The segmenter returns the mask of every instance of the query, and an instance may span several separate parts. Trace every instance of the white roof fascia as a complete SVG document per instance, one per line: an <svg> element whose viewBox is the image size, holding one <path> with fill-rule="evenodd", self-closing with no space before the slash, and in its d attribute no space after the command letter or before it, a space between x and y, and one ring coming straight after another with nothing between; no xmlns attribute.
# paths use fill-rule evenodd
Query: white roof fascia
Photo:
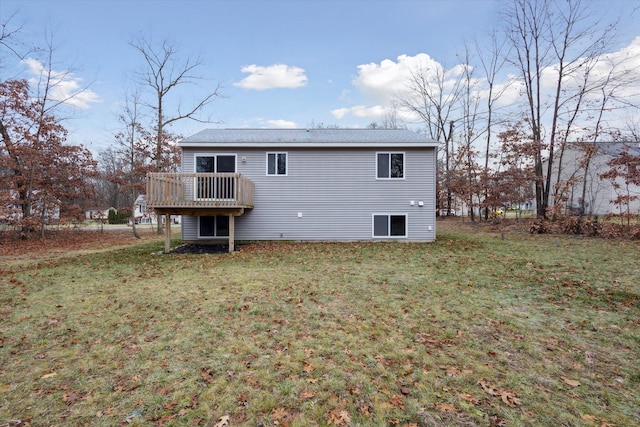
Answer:
<svg viewBox="0 0 640 427"><path fill-rule="evenodd" d="M440 144L433 142L424 142L420 143L412 142L379 142L375 143L369 142L353 142L347 143L343 142L337 143L326 142L322 143L310 142L289 142L284 141L280 142L243 142L233 143L227 142L223 143L203 142L186 142L179 143L179 147L198 148L238 148L242 147L253 148L266 148L283 147L306 148L387 148L392 147L423 148L437 148Z"/></svg>

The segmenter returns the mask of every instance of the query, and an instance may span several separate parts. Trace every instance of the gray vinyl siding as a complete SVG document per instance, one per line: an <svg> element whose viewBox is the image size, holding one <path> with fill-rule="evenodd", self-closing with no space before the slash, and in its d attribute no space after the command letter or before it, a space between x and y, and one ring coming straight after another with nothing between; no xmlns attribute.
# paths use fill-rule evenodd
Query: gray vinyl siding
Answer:
<svg viewBox="0 0 640 427"><path fill-rule="evenodd" d="M246 210L244 215L236 218L235 240L317 240L344 241L373 239L373 214L407 215L407 237L398 240L433 241L435 236L435 149L431 147L422 149L397 147L389 148L351 148L337 149L280 147L274 146L267 148L208 149L183 147L182 166L184 172L194 172L194 155L205 153L233 153L237 155L237 171L255 182L254 208ZM404 179L376 180L376 156L377 152L401 152L405 154ZM287 176L266 176L266 152L287 152ZM183 240L197 240L197 217L183 217L182 228ZM410 201L415 201L415 206L410 206Z"/></svg>

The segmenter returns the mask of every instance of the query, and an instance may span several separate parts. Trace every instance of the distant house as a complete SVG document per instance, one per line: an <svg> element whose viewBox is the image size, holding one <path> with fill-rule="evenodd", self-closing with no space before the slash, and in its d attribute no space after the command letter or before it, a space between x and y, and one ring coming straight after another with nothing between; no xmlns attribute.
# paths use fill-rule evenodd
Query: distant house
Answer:
<svg viewBox="0 0 640 427"><path fill-rule="evenodd" d="M136 199L134 203L134 216L136 223L141 224L157 224L157 218L155 213L147 207L146 195L140 194Z"/></svg>
<svg viewBox="0 0 640 427"><path fill-rule="evenodd" d="M408 130L349 129L209 129L180 141L182 156L181 173L155 173L148 176L147 203L159 214L182 215L182 240L189 242L228 242L232 252L234 240L351 241L372 240L431 241L435 240L435 179L437 142Z"/></svg>
<svg viewBox="0 0 640 427"><path fill-rule="evenodd" d="M60 222L61 204L59 199L46 196L46 193L35 190L32 194L31 210L30 214L32 218L40 219L45 224L51 224ZM23 205L17 201L18 197L17 193L13 191L9 191L8 195L11 204L4 206L0 209L0 222L14 223L23 220Z"/></svg>
<svg viewBox="0 0 640 427"><path fill-rule="evenodd" d="M112 208L103 209L96 207L91 207L85 211L85 218L93 220L106 222L108 218L109 211L116 208L110 207Z"/></svg>
<svg viewBox="0 0 640 427"><path fill-rule="evenodd" d="M595 144L595 150L592 155L586 175L584 166L585 154L585 145L573 144L569 145L564 154L560 176L560 181L569 183L566 190L568 198L565 204L568 211L579 212L584 205L584 215L597 215L618 214L626 212L626 207L612 203L622 191L632 196L640 196L640 186L634 185L626 186L622 179L616 179L621 188L617 189L611 180L602 177L603 174L610 170L609 161L618 157L626 150L634 156L640 156L640 146L636 143L614 142L604 142ZM629 208L632 214L640 214L640 200L631 201ZM554 180L557 175L558 169L557 164L553 172ZM582 202L583 187L585 191L584 204Z"/></svg>
<svg viewBox="0 0 640 427"><path fill-rule="evenodd" d="M135 199L134 205L134 216L137 224L157 224L157 215L154 210L148 207L146 199L146 195L142 194ZM174 216L172 220L174 224L180 224L180 216Z"/></svg>

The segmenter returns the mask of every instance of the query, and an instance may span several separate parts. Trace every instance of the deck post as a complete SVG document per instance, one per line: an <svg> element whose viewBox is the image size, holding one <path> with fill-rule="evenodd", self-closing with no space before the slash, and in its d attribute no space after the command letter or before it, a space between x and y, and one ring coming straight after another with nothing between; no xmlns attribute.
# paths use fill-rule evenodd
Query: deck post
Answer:
<svg viewBox="0 0 640 427"><path fill-rule="evenodd" d="M171 245L171 215L169 214L165 214L165 244L164 253L166 254L170 253ZM158 216L158 220L161 220L162 216Z"/></svg>
<svg viewBox="0 0 640 427"><path fill-rule="evenodd" d="M229 216L229 253L233 253L234 251L234 239L235 217L232 213Z"/></svg>

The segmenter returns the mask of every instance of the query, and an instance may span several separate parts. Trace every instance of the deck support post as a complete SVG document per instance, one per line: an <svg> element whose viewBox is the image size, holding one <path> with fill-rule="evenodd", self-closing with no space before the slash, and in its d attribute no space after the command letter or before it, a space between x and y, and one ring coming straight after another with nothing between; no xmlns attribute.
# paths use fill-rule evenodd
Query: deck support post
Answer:
<svg viewBox="0 0 640 427"><path fill-rule="evenodd" d="M164 253L166 254L170 253L171 247L171 215L169 214L165 214L165 244ZM160 220L163 218L160 216L158 216L158 220Z"/></svg>
<svg viewBox="0 0 640 427"><path fill-rule="evenodd" d="M234 242L235 236L234 238L235 221L235 217L232 213L229 216L229 253L233 253L234 251Z"/></svg>

